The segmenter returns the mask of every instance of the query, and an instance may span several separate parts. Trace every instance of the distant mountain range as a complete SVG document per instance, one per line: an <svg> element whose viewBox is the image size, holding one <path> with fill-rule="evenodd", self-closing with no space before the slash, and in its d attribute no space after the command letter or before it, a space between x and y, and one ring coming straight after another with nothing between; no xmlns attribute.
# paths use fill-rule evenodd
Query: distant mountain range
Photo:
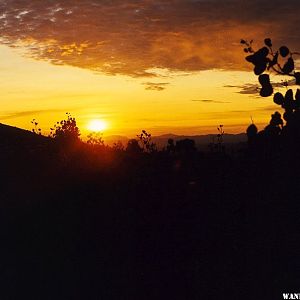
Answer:
<svg viewBox="0 0 300 300"><path fill-rule="evenodd" d="M35 134L27 130L22 129L3 124L0 123L0 145L11 144L19 145L24 144L28 145L33 144L42 143L46 142L49 138L44 136ZM175 143L177 140L187 139L193 139L200 150L212 143L215 138L216 142L216 134L198 135L191 136L187 135L164 134L162 135L152 137L153 142L156 143L159 148L161 148L167 145L169 139L173 139ZM234 144L243 143L247 141L246 133L241 133L239 134L224 134L223 139L224 144ZM129 138L125 136L118 135L104 136L104 140L106 144L111 145L119 141L124 145L126 145L129 139Z"/></svg>
<svg viewBox="0 0 300 300"><path fill-rule="evenodd" d="M190 139L194 140L198 148L202 148L208 145L214 141L217 142L216 134L199 135L184 135L166 134L161 135L152 137L153 142L157 144L157 146L161 148L167 145L169 139L173 139L175 142L179 140L186 139ZM247 141L247 137L245 133L240 133L238 134L224 134L223 139L224 144L234 144L243 143ZM129 137L116 135L110 136L104 136L104 142L110 145L118 141L122 142L122 144L126 145L129 139Z"/></svg>

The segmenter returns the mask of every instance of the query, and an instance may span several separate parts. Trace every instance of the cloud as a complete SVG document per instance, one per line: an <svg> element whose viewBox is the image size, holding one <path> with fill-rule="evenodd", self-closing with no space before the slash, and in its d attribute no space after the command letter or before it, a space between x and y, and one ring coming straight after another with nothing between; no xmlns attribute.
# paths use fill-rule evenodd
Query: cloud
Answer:
<svg viewBox="0 0 300 300"><path fill-rule="evenodd" d="M241 38L254 39L257 47L265 37L272 37L276 44L286 43L294 50L300 49L298 17L300 12L300 4L298 0L283 1L275 0L271 1L261 0L246 1L230 0L225 1L213 0L121 0L108 1L84 0L80 1L62 0L55 1L49 0L21 1L17 0L8 0L0 2L0 26L2 43L15 47L25 47L28 55L37 59L47 60L55 64L64 64L93 70L112 75L121 74L133 77L149 77L158 76L152 69L159 68L175 71L189 72L213 69L234 70L249 70L249 66L245 61L239 41Z"/></svg>
<svg viewBox="0 0 300 300"><path fill-rule="evenodd" d="M274 112L279 110L280 111L283 109L279 106L274 104L272 105L271 105L257 109L259 111L265 111L274 113Z"/></svg>
<svg viewBox="0 0 300 300"><path fill-rule="evenodd" d="M223 87L230 88L237 88L241 90L236 93L242 94L246 94L255 95L259 94L260 85L258 84L246 84L244 85L226 85Z"/></svg>
<svg viewBox="0 0 300 300"><path fill-rule="evenodd" d="M147 90L162 91L167 88L165 87L170 84L168 83L162 82L162 83L146 82L144 83L142 83L146 86L145 89Z"/></svg>
<svg viewBox="0 0 300 300"><path fill-rule="evenodd" d="M194 99L190 101L197 102L210 103L214 103L218 104L223 103L230 103L232 102L224 101L215 100L207 99Z"/></svg>
<svg viewBox="0 0 300 300"><path fill-rule="evenodd" d="M26 116L30 116L39 115L45 113L60 112L64 112L67 110L63 109L53 109L49 110L34 110L26 111L14 112L10 112L4 113L0 115L0 120L6 120L13 119Z"/></svg>
<svg viewBox="0 0 300 300"><path fill-rule="evenodd" d="M282 109L281 107L275 104L274 104L267 106L263 107L259 107L249 110L233 110L229 112L234 113L238 113L236 114L245 113L249 113L264 112L268 112L273 113L278 110L281 111Z"/></svg>
<svg viewBox="0 0 300 300"><path fill-rule="evenodd" d="M226 85L223 87L232 88L237 88L241 90L236 93L243 94L251 95L255 95L259 96L259 92L261 88L261 86L260 84L256 84L246 83L248 84L240 85ZM273 89L274 88L280 88L284 87L284 83L283 81L281 82L272 82ZM293 79L287 81L288 86L294 86L295 84L295 80Z"/></svg>

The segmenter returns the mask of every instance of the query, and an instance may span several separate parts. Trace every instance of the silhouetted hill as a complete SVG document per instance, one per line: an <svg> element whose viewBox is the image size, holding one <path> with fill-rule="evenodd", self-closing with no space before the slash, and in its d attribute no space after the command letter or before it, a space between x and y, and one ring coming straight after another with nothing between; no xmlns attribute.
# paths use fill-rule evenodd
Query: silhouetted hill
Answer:
<svg viewBox="0 0 300 300"><path fill-rule="evenodd" d="M32 147L36 145L40 145L43 144L49 140L49 138L41 135L34 134L33 132L15 127L3 124L0 123L0 144L1 148L5 147L14 146L28 146Z"/></svg>

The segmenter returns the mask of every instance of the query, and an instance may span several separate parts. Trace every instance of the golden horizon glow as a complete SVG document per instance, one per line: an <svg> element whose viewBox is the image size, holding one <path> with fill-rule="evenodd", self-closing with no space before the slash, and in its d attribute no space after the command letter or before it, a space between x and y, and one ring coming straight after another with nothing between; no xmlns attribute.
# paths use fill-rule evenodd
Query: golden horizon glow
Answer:
<svg viewBox="0 0 300 300"><path fill-rule="evenodd" d="M173 133L181 135L196 135L216 132L216 127L220 124L224 124L226 133L237 133L244 132L251 121L251 116L260 129L268 123L271 114L278 108L273 102L271 98L261 99L255 95L239 93L240 87L247 83L256 83L256 76L250 72L227 71L217 70L194 72L189 74L171 73L168 78L169 84L165 90L157 90L152 85L150 89L145 89L146 78L133 78L121 75L115 76L110 76L70 66L57 66L45 61L39 61L26 57L18 50L2 45L0 49L0 56L7 58L0 61L0 73L1 103L0 122L10 125L30 130L31 126L30 121L34 118L38 120L42 133L47 135L53 124L65 118L65 113L69 111L76 120L83 137L88 134L87 123L94 119L108 120L114 124L105 130L106 135L122 135L134 138L143 128L154 135ZM152 80L159 85L160 79ZM161 76L165 79L167 75L162 72ZM234 87L224 87L230 85Z"/></svg>

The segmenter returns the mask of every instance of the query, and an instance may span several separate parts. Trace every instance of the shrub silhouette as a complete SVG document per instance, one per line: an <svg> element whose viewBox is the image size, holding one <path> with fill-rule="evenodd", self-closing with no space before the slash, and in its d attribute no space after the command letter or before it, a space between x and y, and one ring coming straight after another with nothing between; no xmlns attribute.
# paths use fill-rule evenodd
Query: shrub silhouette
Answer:
<svg viewBox="0 0 300 300"><path fill-rule="evenodd" d="M104 146L103 134L100 132L94 132L90 133L87 137L88 137L87 143L92 146Z"/></svg>
<svg viewBox="0 0 300 300"><path fill-rule="evenodd" d="M114 143L112 147L113 150L117 152L121 152L124 151L124 146L121 141L118 141Z"/></svg>
<svg viewBox="0 0 300 300"><path fill-rule="evenodd" d="M191 139L186 138L186 139L179 140L176 142L175 151L182 154L190 154L196 152L196 148L195 141Z"/></svg>
<svg viewBox="0 0 300 300"><path fill-rule="evenodd" d="M218 133L216 136L213 136L212 141L209 145L210 150L211 152L215 152L220 153L225 152L225 147L223 144L223 138L225 133L224 129L224 125L220 125L217 127Z"/></svg>
<svg viewBox="0 0 300 300"><path fill-rule="evenodd" d="M171 138L169 138L167 143L167 147L166 149L168 153L174 153L175 151L175 147L174 140Z"/></svg>
<svg viewBox="0 0 300 300"><path fill-rule="evenodd" d="M31 131L36 134L40 135L42 134L41 129L39 126L39 124L36 119L32 119L31 123L33 127Z"/></svg>
<svg viewBox="0 0 300 300"><path fill-rule="evenodd" d="M53 128L50 128L51 130L50 136L59 142L63 143L64 144L72 144L78 141L80 136L80 132L78 127L77 126L76 119L72 117L70 113L66 113L67 117L67 119L61 121L56 123Z"/></svg>
<svg viewBox="0 0 300 300"><path fill-rule="evenodd" d="M142 148L144 152L152 153L157 151L156 143L152 142L152 138L151 134L147 132L144 130L142 130L141 134L136 136L139 138L139 142L140 142L142 146L140 147Z"/></svg>
<svg viewBox="0 0 300 300"><path fill-rule="evenodd" d="M134 139L130 139L127 144L126 150L128 153L135 154L141 153L143 150L140 146L138 140Z"/></svg>

